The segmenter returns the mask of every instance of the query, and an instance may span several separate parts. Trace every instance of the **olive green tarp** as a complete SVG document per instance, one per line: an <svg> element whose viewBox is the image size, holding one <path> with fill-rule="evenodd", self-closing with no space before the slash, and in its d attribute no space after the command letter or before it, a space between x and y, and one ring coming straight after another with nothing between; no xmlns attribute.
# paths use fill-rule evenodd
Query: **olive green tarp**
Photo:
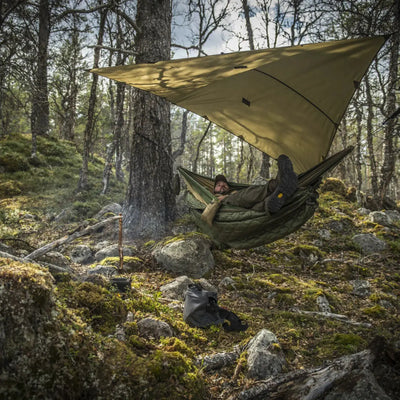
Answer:
<svg viewBox="0 0 400 400"><path fill-rule="evenodd" d="M93 69L92 72L152 93L204 117L234 134L273 158L285 153L292 160L295 170L300 176L300 187L285 206L277 213L271 216L253 211L224 206L219 211L211 228L201 220L200 215L206 203L212 199L212 192L196 188L201 181L209 186L209 179L195 175L181 168L180 172L184 177L192 194L189 200L196 211L198 225L221 247L248 248L274 241L296 230L312 216L317 206L317 196L316 189L321 175L331 168L327 158L335 133L351 99L373 59L387 38L380 36L376 37L345 40L253 51L247 51L196 58L162 61L150 64L142 64ZM338 162L347 154L349 150L344 150L338 158Z"/></svg>
<svg viewBox="0 0 400 400"><path fill-rule="evenodd" d="M214 182L212 178L199 175L180 167L179 172L184 179L189 191L186 199L191 209L196 223L204 233L208 235L219 248L251 248L270 243L281 238L299 229L308 219L312 217L317 206L317 189L323 175L335 167L348 154L352 151L354 147L350 147L324 160L307 171L299 175L299 185L297 190L287 203L276 213L272 215L263 212L255 211L226 204L222 204L211 227L200 218L205 206L214 199L213 190ZM250 185L228 182L233 189L242 189Z"/></svg>
<svg viewBox="0 0 400 400"><path fill-rule="evenodd" d="M151 64L141 64L94 69L91 72L122 82L162 97L219 125L274 158L284 153L289 156L297 173L304 172L326 158L338 126L351 98L374 57L385 41L385 37L372 37L251 51L246 51L195 58L162 61Z"/></svg>

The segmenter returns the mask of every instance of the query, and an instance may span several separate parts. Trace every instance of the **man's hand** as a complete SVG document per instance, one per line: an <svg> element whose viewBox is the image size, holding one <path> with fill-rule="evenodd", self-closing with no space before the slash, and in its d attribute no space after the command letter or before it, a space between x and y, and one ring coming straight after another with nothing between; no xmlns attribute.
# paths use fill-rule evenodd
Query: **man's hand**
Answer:
<svg viewBox="0 0 400 400"><path fill-rule="evenodd" d="M227 195L217 195L219 201L221 201L225 199L225 198L229 196Z"/></svg>

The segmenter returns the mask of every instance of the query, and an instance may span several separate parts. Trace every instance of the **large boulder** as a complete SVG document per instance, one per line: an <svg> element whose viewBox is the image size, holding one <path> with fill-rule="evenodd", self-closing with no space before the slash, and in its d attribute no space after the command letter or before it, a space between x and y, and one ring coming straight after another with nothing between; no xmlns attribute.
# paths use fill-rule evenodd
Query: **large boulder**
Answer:
<svg viewBox="0 0 400 400"><path fill-rule="evenodd" d="M393 223L400 221L400 212L396 210L385 210L385 214L391 219Z"/></svg>
<svg viewBox="0 0 400 400"><path fill-rule="evenodd" d="M142 336L148 339L159 339L163 337L172 337L173 333L172 329L169 324L163 321L152 318L148 317L150 318L145 318L139 321L138 321L137 325L140 336Z"/></svg>
<svg viewBox="0 0 400 400"><path fill-rule="evenodd" d="M52 251L54 252L49 252L39 258L39 261L41 261L49 263L66 269L66 270L70 270L70 261L62 254L58 252Z"/></svg>
<svg viewBox="0 0 400 400"><path fill-rule="evenodd" d="M276 336L271 332L263 328L249 343L248 348L248 357L247 361L248 365L248 377L255 379L262 380L281 373L283 368L285 365L285 359Z"/></svg>
<svg viewBox="0 0 400 400"><path fill-rule="evenodd" d="M86 245L78 245L73 247L70 253L70 257L73 262L75 263L82 264L88 264L92 262L93 260L93 255L92 251L90 247Z"/></svg>
<svg viewBox="0 0 400 400"><path fill-rule="evenodd" d="M359 234L355 235L352 239L355 244L359 247L362 253L366 254L377 253L381 252L385 250L387 246L385 242L372 234L368 233L369 234Z"/></svg>
<svg viewBox="0 0 400 400"><path fill-rule="evenodd" d="M158 263L171 272L178 275L185 275L191 278L200 278L207 274L215 265L214 259L210 249L211 244L208 240L199 235L181 239L177 239L166 244L159 244L155 249L152 254Z"/></svg>
<svg viewBox="0 0 400 400"><path fill-rule="evenodd" d="M100 261L106 258L111 257L119 257L119 245L117 244L113 244L101 249L95 253L95 257L94 255L96 261ZM123 247L123 255L126 256L133 256L133 251L130 247L124 246Z"/></svg>
<svg viewBox="0 0 400 400"><path fill-rule="evenodd" d="M381 211L374 211L369 214L369 217L372 222L373 222L383 226L388 226L392 225L392 220L389 215L385 212Z"/></svg>
<svg viewBox="0 0 400 400"><path fill-rule="evenodd" d="M100 275L108 277L110 277L117 274L118 272L116 268L112 266L110 266L96 265L94 268L88 269L87 274L90 275Z"/></svg>
<svg viewBox="0 0 400 400"><path fill-rule="evenodd" d="M95 218L100 219L104 217L105 215L110 213L113 214L117 215L121 213L122 211L122 207L120 204L116 203L112 203L105 206L96 214Z"/></svg>
<svg viewBox="0 0 400 400"><path fill-rule="evenodd" d="M369 296L371 292L371 286L369 282L365 280L357 280L359 279L350 281L353 287L353 294L359 297L360 297L364 298Z"/></svg>
<svg viewBox="0 0 400 400"><path fill-rule="evenodd" d="M180 276L173 281L161 286L160 290L165 298L184 301L184 297L189 285L194 282L186 276Z"/></svg>

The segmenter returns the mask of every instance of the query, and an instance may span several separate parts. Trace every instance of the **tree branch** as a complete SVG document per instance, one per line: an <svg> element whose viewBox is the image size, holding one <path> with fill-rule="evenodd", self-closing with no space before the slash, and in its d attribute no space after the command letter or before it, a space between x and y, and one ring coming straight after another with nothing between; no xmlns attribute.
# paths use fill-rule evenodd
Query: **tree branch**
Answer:
<svg viewBox="0 0 400 400"><path fill-rule="evenodd" d="M113 52L117 52L124 53L131 55L137 55L138 53L134 51L130 50L125 50L112 47L108 46L100 45L92 45L90 46L86 46L89 48L95 48L108 50Z"/></svg>
<svg viewBox="0 0 400 400"><path fill-rule="evenodd" d="M56 240L38 249L24 257L25 261L33 260L45 254L54 248L60 246L60 245L69 243L78 238L89 234L97 230L107 224L117 219L122 218L119 216L114 216L86 228L82 231L75 232L69 236L64 237Z"/></svg>

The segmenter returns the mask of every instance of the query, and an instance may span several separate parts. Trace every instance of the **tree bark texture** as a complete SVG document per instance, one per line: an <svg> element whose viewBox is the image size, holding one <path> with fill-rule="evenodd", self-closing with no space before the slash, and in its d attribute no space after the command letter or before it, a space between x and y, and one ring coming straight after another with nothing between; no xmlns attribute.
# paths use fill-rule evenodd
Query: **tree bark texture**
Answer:
<svg viewBox="0 0 400 400"><path fill-rule="evenodd" d="M38 47L36 73L33 91L31 119L32 141L32 157L36 157L36 137L46 135L48 134L49 124L49 112L48 89L47 74L48 52L48 44L50 32L49 11L49 4L48 0L40 0L39 7L39 24Z"/></svg>
<svg viewBox="0 0 400 400"><path fill-rule="evenodd" d="M174 161L180 156L184 153L185 146L186 142L187 132L187 123L189 110L184 110L182 117L181 132L180 139L180 143L178 149L173 152L172 157Z"/></svg>
<svg viewBox="0 0 400 400"><path fill-rule="evenodd" d="M173 164L171 154L170 106L167 101L154 95L138 90L134 90L134 131L132 141L130 164L130 173L126 201L124 205L124 225L126 232L126 236L134 238L157 238L166 233L168 224L175 218L175 196L172 189L173 175ZM171 0L138 0L136 22L138 29L136 40L137 63L155 62L170 59L171 29Z"/></svg>
<svg viewBox="0 0 400 400"><path fill-rule="evenodd" d="M367 141L369 152L370 157L371 179L372 193L377 194L378 192L378 188L377 165L374 151L373 140L373 130L372 123L374 118L373 105L373 99L372 101L370 82L368 75L365 78L366 95L367 103L367 108L368 112L367 117Z"/></svg>
<svg viewBox="0 0 400 400"><path fill-rule="evenodd" d="M244 13L246 24L246 28L250 50L255 50L253 30L250 17L250 8L247 0L242 0L242 8ZM260 171L260 176L269 179L270 175L270 156L262 152L262 161ZM250 151L250 158L249 162L251 166L254 164L254 155L253 151ZM249 179L250 174L248 174Z"/></svg>
<svg viewBox="0 0 400 400"><path fill-rule="evenodd" d="M400 35L399 31L400 23L400 0L396 0L394 8L394 14L393 18L394 24L394 32L390 38L391 44L388 82L389 80L386 107L387 116L392 115L396 109L396 89L398 86L398 71L399 49ZM381 178L379 190L380 203L383 204L384 199L388 194L389 185L393 177L395 169L396 154L394 150L394 138L396 130L396 119L389 119L385 127L384 152L384 158L381 170Z"/></svg>
<svg viewBox="0 0 400 400"><path fill-rule="evenodd" d="M124 123L124 116L123 116L125 92L125 83L117 83L116 106L116 112L113 133L113 140L107 149L105 166L103 172L103 188L101 193L102 195L106 194L109 185L109 181L111 174L114 156L115 156L115 161L116 177L119 181L123 181L124 177L122 169L122 153L121 148L122 134Z"/></svg>
<svg viewBox="0 0 400 400"><path fill-rule="evenodd" d="M356 124L357 128L356 139L356 152L355 150L356 159L355 166L356 170L357 182L357 187L356 185L357 191L359 197L361 192L363 183L362 166L362 150L361 152L362 146L362 125L361 127L362 116L361 107L357 104L356 111ZM373 149L373 145L369 150L370 161L371 169L372 169L373 162L375 159ZM372 141L371 144L372 146Z"/></svg>
<svg viewBox="0 0 400 400"><path fill-rule="evenodd" d="M212 122L209 122L205 131L200 139L200 140L197 147L196 154L193 166L193 172L197 173L198 167L198 162L200 155L200 150L201 146L211 127Z"/></svg>
<svg viewBox="0 0 400 400"><path fill-rule="evenodd" d="M70 58L71 64L68 69L68 76L70 80L68 85L68 89L64 103L65 105L65 117L61 127L61 132L62 138L73 142L75 138L76 112L78 93L79 95L79 89L77 73L79 66L80 45L79 40L79 35L76 31L71 34L71 43L72 53Z"/></svg>

